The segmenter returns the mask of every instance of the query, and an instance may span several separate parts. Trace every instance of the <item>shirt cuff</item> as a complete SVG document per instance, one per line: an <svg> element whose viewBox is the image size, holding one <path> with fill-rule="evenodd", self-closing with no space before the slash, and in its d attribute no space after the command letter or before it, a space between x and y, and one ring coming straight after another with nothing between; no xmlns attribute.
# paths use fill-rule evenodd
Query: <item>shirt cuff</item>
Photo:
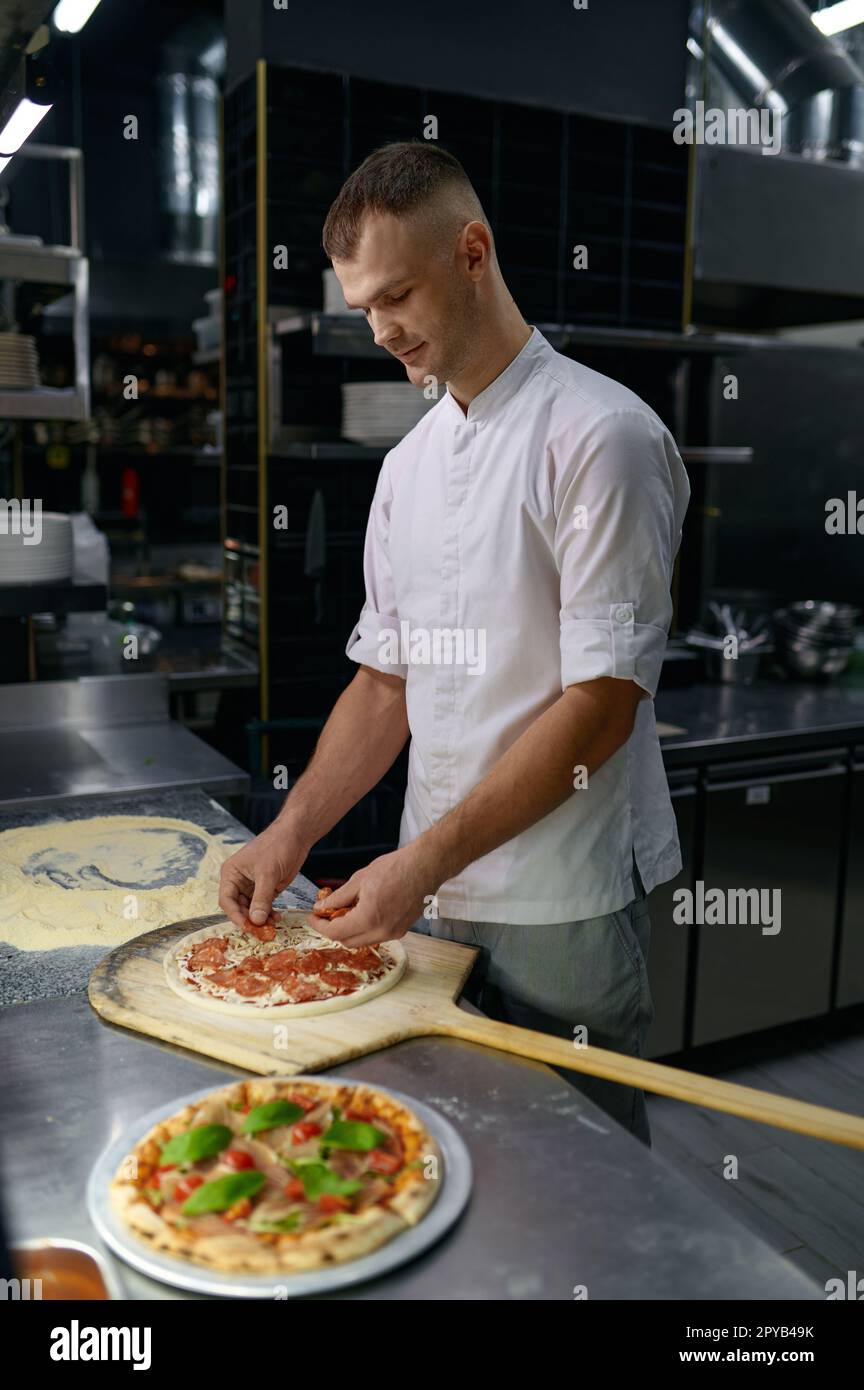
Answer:
<svg viewBox="0 0 864 1390"><path fill-rule="evenodd" d="M408 664L389 659L390 654L399 655L399 620L391 615L380 615L364 605L357 623L351 633L344 652L354 662L372 667L384 674L400 676L407 681Z"/></svg>
<svg viewBox="0 0 864 1390"><path fill-rule="evenodd" d="M655 625L636 623L633 602L622 601L608 606L607 616L593 618L562 618L560 634L562 690L569 685L602 677L610 677L633 680L654 697L658 686L667 639L665 630Z"/></svg>

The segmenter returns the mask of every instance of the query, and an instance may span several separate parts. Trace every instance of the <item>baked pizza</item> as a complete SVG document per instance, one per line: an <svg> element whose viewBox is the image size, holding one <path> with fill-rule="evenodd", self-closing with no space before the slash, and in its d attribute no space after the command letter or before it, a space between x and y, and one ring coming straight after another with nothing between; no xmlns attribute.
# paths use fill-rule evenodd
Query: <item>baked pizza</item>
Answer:
<svg viewBox="0 0 864 1390"><path fill-rule="evenodd" d="M331 1081L258 1078L226 1086L154 1126L123 1160L110 1186L110 1204L125 1224L150 1248L224 1272L280 1273L316 1269L364 1256L419 1222L435 1200L444 1176L441 1150L419 1119L396 1099L367 1085Z"/></svg>
<svg viewBox="0 0 864 1390"><path fill-rule="evenodd" d="M266 1015L291 1017L330 1012L363 1003L392 987L401 977L408 963L405 948L398 940L373 946L348 947L320 934L310 913L288 910L259 927L240 930L229 924L204 928L175 941L163 960L168 985L189 1002L226 1013L248 1016Z"/></svg>

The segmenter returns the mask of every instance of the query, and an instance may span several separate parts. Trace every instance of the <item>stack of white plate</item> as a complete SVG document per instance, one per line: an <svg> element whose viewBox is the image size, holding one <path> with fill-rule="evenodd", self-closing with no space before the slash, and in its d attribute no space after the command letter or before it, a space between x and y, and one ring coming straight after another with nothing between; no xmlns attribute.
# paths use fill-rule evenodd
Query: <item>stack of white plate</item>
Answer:
<svg viewBox="0 0 864 1390"><path fill-rule="evenodd" d="M9 503L0 514L0 584L43 583L65 580L72 576L74 567L73 527L69 515L55 513L41 513L41 535L38 526L33 527L33 512L24 511L21 524L9 512ZM34 533L40 537L35 544Z"/></svg>
<svg viewBox="0 0 864 1390"><path fill-rule="evenodd" d="M15 390L31 389L40 385L38 358L35 341L32 336L2 331L0 335L0 389Z"/></svg>
<svg viewBox="0 0 864 1390"><path fill-rule="evenodd" d="M436 401L425 397L423 391L408 382L362 382L342 385L342 434L344 438L367 445L388 446L402 439L418 422Z"/></svg>
<svg viewBox="0 0 864 1390"><path fill-rule="evenodd" d="M328 314L351 315L362 315L363 310L358 308L349 310L346 306L343 291L334 270L328 268L322 272L323 288L324 312Z"/></svg>

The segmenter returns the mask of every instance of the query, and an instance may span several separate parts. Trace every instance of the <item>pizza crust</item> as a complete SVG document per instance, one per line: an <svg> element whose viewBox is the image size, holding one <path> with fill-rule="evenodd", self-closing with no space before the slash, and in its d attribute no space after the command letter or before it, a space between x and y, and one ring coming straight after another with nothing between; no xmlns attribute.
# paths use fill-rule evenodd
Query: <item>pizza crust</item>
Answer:
<svg viewBox="0 0 864 1390"><path fill-rule="evenodd" d="M443 1181L443 1155L434 1137L409 1109L391 1097L365 1085L286 1078L239 1082L221 1089L154 1126L125 1157L111 1183L109 1194L112 1209L148 1248L226 1273L280 1274L318 1269L365 1256L418 1223L434 1203ZM386 1206L374 1205L357 1214L350 1224L338 1223L305 1232L261 1235L233 1227L217 1234L198 1234L192 1226L174 1227L147 1200L129 1173L149 1171L155 1155L168 1139L198 1124L209 1123L231 1102L257 1106L299 1092L374 1114L397 1129L407 1163L421 1163L397 1176L398 1187Z"/></svg>
<svg viewBox="0 0 864 1390"><path fill-rule="evenodd" d="M299 1003L257 1004L254 999L226 1000L205 993L191 986L182 975L178 959L199 942L215 937L240 936L239 930L226 920L227 925L216 925L198 930L173 943L163 959L164 976L169 987L186 1002L221 1014L250 1018L279 1018L283 1020L337 1012L367 1002L393 988L404 975L408 962L407 953L401 940L382 942L378 949L394 963L382 978L363 984L350 994ZM307 912L289 910L280 914L279 923L286 924L294 920L305 923L311 915Z"/></svg>

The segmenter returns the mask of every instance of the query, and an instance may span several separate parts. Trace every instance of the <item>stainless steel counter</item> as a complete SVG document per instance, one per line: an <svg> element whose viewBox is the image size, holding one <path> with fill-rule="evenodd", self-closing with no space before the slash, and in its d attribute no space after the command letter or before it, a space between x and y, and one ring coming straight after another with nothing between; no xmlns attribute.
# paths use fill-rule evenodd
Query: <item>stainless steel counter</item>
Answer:
<svg viewBox="0 0 864 1390"><path fill-rule="evenodd" d="M93 798L157 790L196 787L225 798L248 790L248 774L168 716L168 684L163 676L141 674L133 680L121 676L0 686L0 809L60 806L71 798Z"/></svg>
<svg viewBox="0 0 864 1390"><path fill-rule="evenodd" d="M794 1269L663 1160L649 1151L546 1066L458 1040L416 1038L329 1072L394 1087L436 1107L458 1127L470 1149L475 1169L474 1194L462 1219L435 1247L394 1273L339 1293L340 1298L403 1300L572 1300L575 1286L585 1285L590 1299L824 1300L824 1290ZM53 1234L99 1244L84 1207L85 1181L101 1150L129 1123L164 1101L244 1074L103 1023L90 1008L84 995L5 1007L0 1012L0 1118L3 1200L12 1240ZM140 1299L187 1297L117 1264L129 1297Z"/></svg>

